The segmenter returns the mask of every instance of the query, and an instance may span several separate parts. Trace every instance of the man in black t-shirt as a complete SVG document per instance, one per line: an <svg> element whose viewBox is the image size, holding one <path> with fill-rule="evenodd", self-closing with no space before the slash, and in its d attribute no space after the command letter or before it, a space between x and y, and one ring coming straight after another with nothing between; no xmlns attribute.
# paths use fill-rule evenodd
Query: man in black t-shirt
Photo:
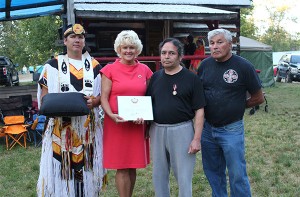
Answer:
<svg viewBox="0 0 300 197"><path fill-rule="evenodd" d="M204 171L212 189L212 196L220 197L227 196L226 175L226 168L228 169L231 197L246 197L251 196L250 186L246 170L245 152L244 145L244 128L243 117L246 107L251 107L261 104L264 100L260 81L256 72L252 64L248 61L236 55L232 55L232 37L230 32L224 29L216 29L208 33L209 46L211 53L211 57L204 59L199 67L198 74L203 83L205 97L207 104L205 107L205 121L201 140L202 160ZM247 101L246 96L247 91L251 96Z"/></svg>
<svg viewBox="0 0 300 197"><path fill-rule="evenodd" d="M150 81L146 94L151 96L153 105L154 121L150 128L150 136L153 165L153 181L155 192L155 196L160 197L170 197L169 184L169 178L170 168L172 169L179 187L179 196L183 196L192 197L192 180L195 163L196 154L200 149L200 141L204 119L204 109L205 103L203 89L201 81L199 77L184 67L180 65L183 54L183 47L179 40L173 38L169 38L160 43L160 53L163 69L154 73Z"/></svg>

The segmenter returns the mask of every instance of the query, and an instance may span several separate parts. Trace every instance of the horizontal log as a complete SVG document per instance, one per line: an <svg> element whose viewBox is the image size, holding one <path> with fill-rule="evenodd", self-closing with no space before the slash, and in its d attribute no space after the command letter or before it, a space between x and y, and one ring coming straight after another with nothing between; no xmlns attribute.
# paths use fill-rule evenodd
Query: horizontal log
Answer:
<svg viewBox="0 0 300 197"><path fill-rule="evenodd" d="M0 98L8 98L10 96L15 96L26 95L31 94L33 100L36 100L37 88L37 84L34 84L32 85L18 86L14 86L10 87L0 86Z"/></svg>

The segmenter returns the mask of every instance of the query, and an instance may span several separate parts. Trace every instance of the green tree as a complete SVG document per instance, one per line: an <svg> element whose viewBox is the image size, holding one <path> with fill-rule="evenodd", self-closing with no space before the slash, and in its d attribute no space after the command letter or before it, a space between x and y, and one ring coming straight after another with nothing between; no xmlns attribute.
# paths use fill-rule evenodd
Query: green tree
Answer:
<svg viewBox="0 0 300 197"><path fill-rule="evenodd" d="M271 6L272 7L267 7L266 9L269 14L269 25L265 33L264 32L260 38L261 41L269 45L271 45L274 52L282 51L286 51L299 50L299 45L300 41L299 38L299 34L295 36L292 36L287 30L285 23L290 20L292 21L294 20L287 18L287 14L289 10L289 6L283 5L282 6L275 8ZM291 28L293 27L288 27Z"/></svg>
<svg viewBox="0 0 300 197"><path fill-rule="evenodd" d="M292 51L299 51L300 49L300 33L297 33L296 35L292 37L292 42L289 44L291 44L290 47Z"/></svg>
<svg viewBox="0 0 300 197"><path fill-rule="evenodd" d="M258 28L256 27L253 16L253 11L254 7L253 5L249 8L242 8L240 14L241 24L240 35L254 39L256 39L256 33Z"/></svg>
<svg viewBox="0 0 300 197"><path fill-rule="evenodd" d="M240 13L241 23L241 28L240 35L254 39L258 40L264 43L272 46L274 52L281 51L287 51L300 50L300 33L294 35L290 35L292 34L287 31L293 27L287 27L286 22L290 21L296 22L294 18L289 18L288 13L290 9L289 4L288 6L286 2L277 7L271 3L266 4L266 11L270 17L263 19L268 26L266 30L262 33L258 33L260 29L258 27L255 22L253 15L254 6L253 5L249 8L242 8Z"/></svg>
<svg viewBox="0 0 300 197"><path fill-rule="evenodd" d="M5 55L9 57L15 62L17 62L21 65L34 65L43 64L52 55L62 51L62 47L55 46L55 42L59 37L58 30L62 23L59 17L55 16L46 16L44 17L40 17L22 20L2 22L0 25L0 44L2 47L0 50L1 54Z"/></svg>
<svg viewBox="0 0 300 197"><path fill-rule="evenodd" d="M14 21L10 22L4 22L0 24L0 47L1 45L0 51L1 55L10 57L16 64L15 58L11 58L13 57L17 57L19 53L18 54L18 49L21 47L20 44L18 36L18 21Z"/></svg>

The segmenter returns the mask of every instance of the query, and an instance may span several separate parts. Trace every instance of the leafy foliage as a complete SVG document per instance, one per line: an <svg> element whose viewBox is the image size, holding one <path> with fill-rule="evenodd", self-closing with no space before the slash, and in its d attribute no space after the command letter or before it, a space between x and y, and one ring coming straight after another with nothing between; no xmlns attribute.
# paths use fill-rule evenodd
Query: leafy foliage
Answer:
<svg viewBox="0 0 300 197"><path fill-rule="evenodd" d="M1 55L7 56L11 58L11 57L15 57L19 53L18 49L20 49L20 43L18 40L18 21L13 21L15 22L5 22L1 24L0 39L0 47L1 45L0 51Z"/></svg>
<svg viewBox="0 0 300 197"><path fill-rule="evenodd" d="M294 37L288 32L289 28L293 28L287 26L283 24L285 19L287 18L286 15L288 11L288 7L283 6L282 8L278 9L274 13L273 9L269 8L266 10L269 12L270 18L270 24L268 28L264 34L262 35L261 40L262 41L267 44L272 45L273 50L274 52L279 51L284 51L299 50L299 46L300 42L299 37Z"/></svg>
<svg viewBox="0 0 300 197"><path fill-rule="evenodd" d="M258 40L266 44L271 45L274 52L281 51L289 51L300 50L299 46L300 44L300 33L294 36L289 33L290 28L294 28L288 26L283 23L287 20L296 21L292 18L288 18L287 15L289 11L289 7L284 5L280 7L276 8L272 5L267 6L265 11L269 13L269 18L263 19L268 22L268 27L264 33L260 34L258 32L259 28L255 22L253 15L253 9L254 9L253 5L249 8L245 8L241 9L240 18L241 16L241 35L247 37Z"/></svg>
<svg viewBox="0 0 300 197"><path fill-rule="evenodd" d="M258 28L256 27L253 16L253 6L249 7L251 8L242 8L241 10L240 17L241 21L241 25L240 34L243 36L248 37L254 39L256 39L256 33Z"/></svg>
<svg viewBox="0 0 300 197"><path fill-rule="evenodd" d="M58 34L58 30L61 25L61 21L58 17L54 16L44 16L46 17L41 17L23 20L11 21L4 22L0 23L0 44L3 48L0 48L0 54L10 57L15 63L17 62L21 65L34 65L43 64L50 56L59 51L62 51L61 47L57 47L54 42L59 38Z"/></svg>

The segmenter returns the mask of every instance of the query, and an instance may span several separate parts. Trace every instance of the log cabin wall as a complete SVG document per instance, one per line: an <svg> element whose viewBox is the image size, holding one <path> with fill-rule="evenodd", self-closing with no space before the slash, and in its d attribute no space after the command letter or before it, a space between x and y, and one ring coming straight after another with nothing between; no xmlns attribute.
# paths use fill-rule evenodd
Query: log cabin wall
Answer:
<svg viewBox="0 0 300 197"><path fill-rule="evenodd" d="M109 4L105 1L74 0L74 14L77 23L82 23L88 33L86 40L92 56L101 58L110 57L116 57L113 47L114 41L118 33L124 30L132 29L137 32L144 46L141 56L158 56L158 45L165 37L175 37L182 40L190 34L194 36L195 40L200 37L204 40L206 47L206 54L209 55L207 36L207 32L216 28L224 28L231 31L234 39L234 53L239 53L239 43L240 21L239 13L241 8L250 6L250 0L239 0L231 2L220 0L216 0L216 2L211 2L208 0L195 1L189 0L168 0L164 2L153 0L151 2L139 0L129 0L126 2L113 0Z"/></svg>
<svg viewBox="0 0 300 197"><path fill-rule="evenodd" d="M140 56L151 56L158 55L158 47L159 43L163 40L163 34L162 30L164 27L164 21L156 21L152 20L144 21L107 21L103 22L98 20L91 20L87 21L83 20L83 24L87 32L86 40L86 44L90 49L91 55L99 57L115 57L116 55L114 48L114 42L117 35L119 33L123 30L132 30L136 32L141 40L143 45L143 50Z"/></svg>

